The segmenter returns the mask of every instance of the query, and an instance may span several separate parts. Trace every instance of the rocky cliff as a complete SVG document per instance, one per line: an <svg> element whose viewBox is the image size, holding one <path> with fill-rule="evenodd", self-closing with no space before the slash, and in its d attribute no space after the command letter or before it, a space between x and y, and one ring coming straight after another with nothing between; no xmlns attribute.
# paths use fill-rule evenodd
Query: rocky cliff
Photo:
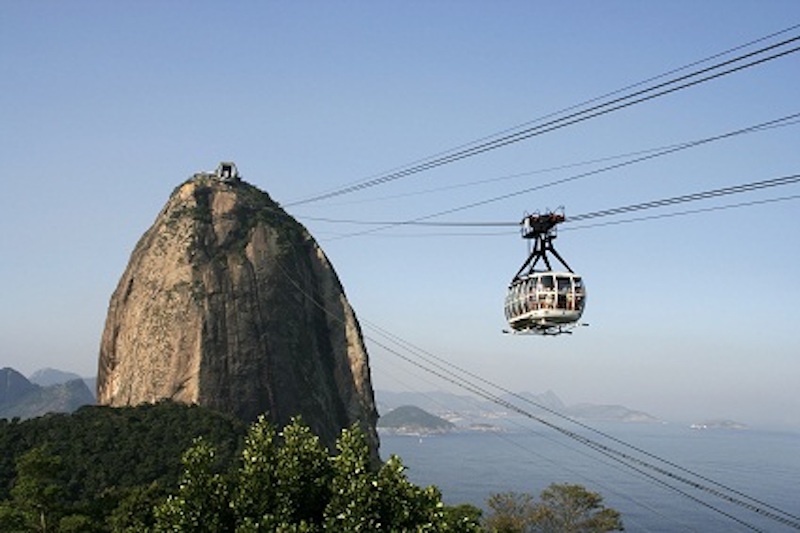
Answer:
<svg viewBox="0 0 800 533"><path fill-rule="evenodd" d="M100 349L97 388L98 403L113 406L134 405L166 398L185 403L195 403L251 420L263 412L280 427L298 414L330 446L343 428L358 422L371 440L376 457L378 441L375 425L377 419L367 354L355 314L328 259L308 232L263 192L239 179L226 179L210 174L198 174L176 189L150 229L141 238L111 299Z"/></svg>

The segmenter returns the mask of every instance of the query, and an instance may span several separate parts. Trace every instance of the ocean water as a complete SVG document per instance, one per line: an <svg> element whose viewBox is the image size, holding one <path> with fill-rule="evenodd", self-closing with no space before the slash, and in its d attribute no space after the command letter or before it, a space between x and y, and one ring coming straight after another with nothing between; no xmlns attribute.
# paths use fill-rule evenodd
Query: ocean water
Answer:
<svg viewBox="0 0 800 533"><path fill-rule="evenodd" d="M576 483L601 494L605 504L621 512L626 532L668 532L691 531L710 533L745 531L783 532L800 530L800 433L718 429L698 430L676 424L592 424L595 429L671 463L665 463L582 428L575 431L600 445L599 451L547 427L527 424L499 433L466 432L431 436L381 435L381 455L385 458L392 454L400 456L407 469L408 478L417 485L440 487L446 504L470 503L486 510L486 499L493 493L511 491L531 493L536 496L551 483ZM728 488L760 501L753 507L775 513L768 505L791 514L794 525L782 523L679 480L677 476L739 499L745 499ZM630 468L630 460L619 461L608 456L608 448L640 459L658 470L636 462ZM699 474L708 480L703 480L691 474Z"/></svg>

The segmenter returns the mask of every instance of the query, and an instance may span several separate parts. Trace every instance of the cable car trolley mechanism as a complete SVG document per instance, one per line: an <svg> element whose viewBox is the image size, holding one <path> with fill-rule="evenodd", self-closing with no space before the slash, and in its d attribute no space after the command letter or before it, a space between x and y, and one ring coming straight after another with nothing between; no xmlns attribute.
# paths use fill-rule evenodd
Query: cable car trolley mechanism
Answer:
<svg viewBox="0 0 800 533"><path fill-rule="evenodd" d="M527 215L521 221L522 238L532 241L528 257L510 283L504 306L505 315L512 333L523 334L557 335L571 332L581 318L586 303L586 291L582 278L573 271L553 246L553 241L556 237L556 225L566 220L562 211ZM554 270L550 259L556 259L565 270ZM544 269L536 269L540 262Z"/></svg>

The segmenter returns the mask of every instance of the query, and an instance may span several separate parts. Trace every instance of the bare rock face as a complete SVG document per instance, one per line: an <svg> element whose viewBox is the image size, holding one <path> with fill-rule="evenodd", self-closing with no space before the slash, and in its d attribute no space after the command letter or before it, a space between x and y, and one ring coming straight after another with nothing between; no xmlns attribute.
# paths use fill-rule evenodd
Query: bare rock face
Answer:
<svg viewBox="0 0 800 533"><path fill-rule="evenodd" d="M97 388L98 404L122 406L168 399L185 403L195 403L251 420L264 412L279 427L298 414L331 447L342 429L358 422L367 435L377 458L376 412L367 354L357 319L327 258L308 232L263 192L239 179L222 179L200 173L176 189L151 228L141 238L111 299L100 349Z"/></svg>

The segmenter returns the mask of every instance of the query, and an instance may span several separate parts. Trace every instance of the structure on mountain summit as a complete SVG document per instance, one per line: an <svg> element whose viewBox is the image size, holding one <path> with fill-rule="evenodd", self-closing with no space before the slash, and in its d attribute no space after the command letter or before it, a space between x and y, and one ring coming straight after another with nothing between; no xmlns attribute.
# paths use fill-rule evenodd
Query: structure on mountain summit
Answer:
<svg viewBox="0 0 800 533"><path fill-rule="evenodd" d="M216 171L216 176L223 181L227 182L231 182L236 181L240 179L236 165L232 162L221 162L218 167Z"/></svg>

